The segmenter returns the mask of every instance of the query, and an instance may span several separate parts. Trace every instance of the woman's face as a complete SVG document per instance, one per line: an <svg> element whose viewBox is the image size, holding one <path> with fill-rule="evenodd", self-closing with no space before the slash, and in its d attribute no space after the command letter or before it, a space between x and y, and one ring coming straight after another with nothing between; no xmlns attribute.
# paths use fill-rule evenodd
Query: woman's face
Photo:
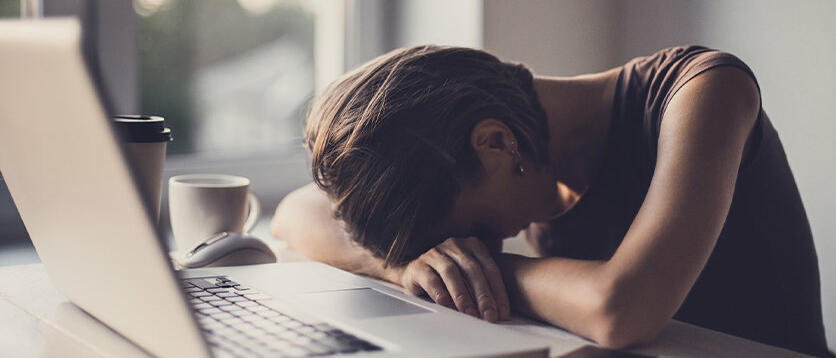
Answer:
<svg viewBox="0 0 836 358"><path fill-rule="evenodd" d="M463 185L460 194L456 197L451 213L444 227L445 231L439 235L449 237L466 237L475 236L486 242L495 241L515 236L522 230L528 227L531 222L547 220L554 212L558 198L555 181L548 175L528 169L525 175L519 176L517 171L509 167L505 175L499 174L482 177L478 183Z"/></svg>
<svg viewBox="0 0 836 358"><path fill-rule="evenodd" d="M450 215L437 234L439 238L476 236L485 241L500 240L514 236L534 221L544 221L552 216L558 204L556 180L553 174L546 170L542 170L520 157L515 139L505 125L495 120L485 120L477 125L473 131L471 142L483 168L481 175L474 183L465 183L461 185L461 191L455 199ZM522 175L518 169L521 164L524 170Z"/></svg>

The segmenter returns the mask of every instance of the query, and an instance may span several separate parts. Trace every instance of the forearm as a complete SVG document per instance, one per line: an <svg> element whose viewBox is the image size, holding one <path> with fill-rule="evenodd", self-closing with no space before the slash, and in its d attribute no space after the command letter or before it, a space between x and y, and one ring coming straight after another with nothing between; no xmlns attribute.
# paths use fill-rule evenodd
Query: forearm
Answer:
<svg viewBox="0 0 836 358"><path fill-rule="evenodd" d="M515 309L544 320L586 337L593 338L595 334L592 329L600 319L601 305L604 287L600 283L597 277L601 265L601 261L589 261L560 258L534 259L516 255L502 254L498 261Z"/></svg>
<svg viewBox="0 0 836 358"><path fill-rule="evenodd" d="M602 345L614 348L619 348L645 341L651 334L644 334L648 330L642 319L624 323L623 317L633 316L628 312L633 309L628 303L641 299L625 300L618 288L618 277L611 274L607 262L553 257L540 259L505 254L498 258L514 309L543 320L595 341Z"/></svg>
<svg viewBox="0 0 836 358"><path fill-rule="evenodd" d="M368 251L352 242L347 234L338 221L332 217L330 203L327 198L313 186L309 185L296 190L287 196L278 206L271 223L271 229L273 236L288 243L289 247L311 259L329 264L338 268L355 273L399 283L399 267L384 268L382 259L375 257Z"/></svg>

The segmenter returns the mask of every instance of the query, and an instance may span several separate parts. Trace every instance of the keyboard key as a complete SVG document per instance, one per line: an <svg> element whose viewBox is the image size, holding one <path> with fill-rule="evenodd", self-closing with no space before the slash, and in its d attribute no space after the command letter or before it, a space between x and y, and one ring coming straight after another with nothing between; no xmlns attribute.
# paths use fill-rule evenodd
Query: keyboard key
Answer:
<svg viewBox="0 0 836 358"><path fill-rule="evenodd" d="M269 317L270 320L277 323L281 323L286 322L291 320L290 318L284 315L279 314L278 316ZM263 311L266 312L276 312L274 311Z"/></svg>
<svg viewBox="0 0 836 358"><path fill-rule="evenodd" d="M307 337L299 335L298 335L293 338L289 339L287 339L291 342L297 344L301 346L306 346L312 343L314 341L313 340Z"/></svg>
<svg viewBox="0 0 836 358"><path fill-rule="evenodd" d="M257 321L252 321L251 323L256 326L260 328L265 329L268 327L271 327L276 326L274 323L267 320L259 320Z"/></svg>
<svg viewBox="0 0 836 358"><path fill-rule="evenodd" d="M216 307L223 306L231 305L233 303L228 302L224 300L216 300L218 301L214 301L208 302L209 305L216 306Z"/></svg>
<svg viewBox="0 0 836 358"><path fill-rule="evenodd" d="M328 324L324 323L318 323L320 324L316 324L310 325L313 327L318 331L327 332L331 332L329 331L337 330L334 327Z"/></svg>
<svg viewBox="0 0 836 358"><path fill-rule="evenodd" d="M226 306L222 306L218 308L221 310L227 312L239 311L243 311L245 309L241 307L234 305L230 305Z"/></svg>
<svg viewBox="0 0 836 358"><path fill-rule="evenodd" d="M327 335L326 333L317 331L308 335L311 338L315 340L318 340L327 337Z"/></svg>
<svg viewBox="0 0 836 358"><path fill-rule="evenodd" d="M213 295L212 294L198 289L200 291L190 293L190 296L194 298L204 297L209 296Z"/></svg>
<svg viewBox="0 0 836 358"><path fill-rule="evenodd" d="M247 298L243 298L245 297L234 295L236 296L226 297L225 298L226 300L230 302L240 302L247 301Z"/></svg>
<svg viewBox="0 0 836 358"><path fill-rule="evenodd" d="M283 349L287 349L295 346L291 343L287 341L273 337L272 337L268 343L268 347L270 347L272 351L279 351Z"/></svg>
<svg viewBox="0 0 836 358"><path fill-rule="evenodd" d="M209 315L217 313L222 313L220 312L222 311L217 308L211 307L213 308L207 308L198 310L198 312L204 315Z"/></svg>
<svg viewBox="0 0 836 358"><path fill-rule="evenodd" d="M208 302L221 300L223 299L218 297L212 296L206 296L204 297L200 297L199 299L205 302Z"/></svg>
<svg viewBox="0 0 836 358"><path fill-rule="evenodd" d="M216 313L211 315L210 317L211 317L218 320L223 320L229 318L233 318L234 316L230 314L225 312L220 312L222 313Z"/></svg>
<svg viewBox="0 0 836 358"><path fill-rule="evenodd" d="M212 318L204 315L201 315L197 317L197 320L199 324L203 324L213 322L215 322L215 319Z"/></svg>
<svg viewBox="0 0 836 358"><path fill-rule="evenodd" d="M235 304L242 307L249 307L256 306L260 305L256 302L248 301L243 301L241 302L236 302Z"/></svg>
<svg viewBox="0 0 836 358"><path fill-rule="evenodd" d="M227 288L217 287L212 286L215 288L207 288L206 291L214 294L215 293L225 292L229 292L231 291Z"/></svg>
<svg viewBox="0 0 836 358"><path fill-rule="evenodd" d="M206 303L201 303L197 304L195 304L194 303L193 308L197 310L211 308L213 307L210 304Z"/></svg>
<svg viewBox="0 0 836 358"><path fill-rule="evenodd" d="M271 309L265 306L259 305L254 305L252 306L246 307L247 310L254 312L266 311L270 311Z"/></svg>
<svg viewBox="0 0 836 358"><path fill-rule="evenodd" d="M287 321L282 323L281 324L281 325L287 328L294 329L303 326L302 323L301 323L297 321Z"/></svg>
<svg viewBox="0 0 836 358"><path fill-rule="evenodd" d="M249 322L260 321L264 320L264 318L262 318L256 315L252 315L248 316L242 316L241 319L242 319Z"/></svg>
<svg viewBox="0 0 836 358"><path fill-rule="evenodd" d="M211 321L206 323L200 324L200 327L205 330L213 331L226 327L224 324L218 321L213 320Z"/></svg>
<svg viewBox="0 0 836 358"><path fill-rule="evenodd" d="M192 286L193 287L186 288L185 287L184 292L188 293L203 292L203 291L201 288Z"/></svg>
<svg viewBox="0 0 836 358"><path fill-rule="evenodd" d="M228 346L231 345L236 345L240 342L242 338L238 337L241 333L234 329L228 326L222 326L212 330L212 335L220 338L220 344Z"/></svg>
<svg viewBox="0 0 836 358"><path fill-rule="evenodd" d="M281 338L289 341L297 337L298 335L295 331L288 329L285 328L285 330L280 332L276 332L279 337Z"/></svg>
<svg viewBox="0 0 836 358"><path fill-rule="evenodd" d="M224 298L229 297L235 297L240 296L236 293L232 292L219 292L215 294L215 296Z"/></svg>
<svg viewBox="0 0 836 358"><path fill-rule="evenodd" d="M272 310L264 310L262 311L256 311L257 314L262 317L266 318L270 318L275 317L281 315L281 314L276 311Z"/></svg>
<svg viewBox="0 0 836 358"><path fill-rule="evenodd" d="M237 327L245 324L245 321L244 321L238 317L232 316L230 318L226 318L220 321L225 324L233 327Z"/></svg>
<svg viewBox="0 0 836 358"><path fill-rule="evenodd" d="M228 311L232 314L236 316L241 317L246 316L253 315L256 313L242 309L241 310L233 311ZM236 306L224 306L227 307L238 307Z"/></svg>
<svg viewBox="0 0 836 358"><path fill-rule="evenodd" d="M276 335L280 334L281 333L289 331L290 330L286 328L278 325L272 324L269 325L265 325L265 326L261 328L263 329L269 333Z"/></svg>
<svg viewBox="0 0 836 358"><path fill-rule="evenodd" d="M238 325L237 329L249 336L254 336L266 334L266 332L254 326L245 324L243 324L239 326Z"/></svg>
<svg viewBox="0 0 836 358"><path fill-rule="evenodd" d="M217 286L213 283L209 281L202 279L190 279L186 282L192 283L191 284L198 287L202 289L213 288Z"/></svg>

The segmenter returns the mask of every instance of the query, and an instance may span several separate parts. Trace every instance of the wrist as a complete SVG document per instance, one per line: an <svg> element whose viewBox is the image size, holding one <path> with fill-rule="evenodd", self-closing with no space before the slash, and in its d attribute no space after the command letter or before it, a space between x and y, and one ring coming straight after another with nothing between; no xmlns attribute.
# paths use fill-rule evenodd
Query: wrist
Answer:
<svg viewBox="0 0 836 358"><path fill-rule="evenodd" d="M527 257L519 255L506 253L502 253L495 256L496 262L499 267L501 274L502 272L503 279L507 286L511 287L515 287L517 283L518 273L523 267L525 263L532 259Z"/></svg>
<svg viewBox="0 0 836 358"><path fill-rule="evenodd" d="M381 269L381 273L380 278L393 284L402 285L402 277L406 267L406 265L392 265Z"/></svg>

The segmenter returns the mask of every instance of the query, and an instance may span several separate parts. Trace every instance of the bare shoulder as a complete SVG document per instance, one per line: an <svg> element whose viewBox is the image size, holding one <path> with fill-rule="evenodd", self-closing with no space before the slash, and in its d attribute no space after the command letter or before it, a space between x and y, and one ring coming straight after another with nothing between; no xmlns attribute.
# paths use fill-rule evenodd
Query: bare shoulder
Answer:
<svg viewBox="0 0 836 358"><path fill-rule="evenodd" d="M689 119L698 119L703 124L713 125L730 129L737 128L744 130L751 129L755 122L760 108L760 92L754 79L744 70L731 66L723 66L708 70L694 78L681 88L671 100L664 114L665 121L689 121Z"/></svg>

